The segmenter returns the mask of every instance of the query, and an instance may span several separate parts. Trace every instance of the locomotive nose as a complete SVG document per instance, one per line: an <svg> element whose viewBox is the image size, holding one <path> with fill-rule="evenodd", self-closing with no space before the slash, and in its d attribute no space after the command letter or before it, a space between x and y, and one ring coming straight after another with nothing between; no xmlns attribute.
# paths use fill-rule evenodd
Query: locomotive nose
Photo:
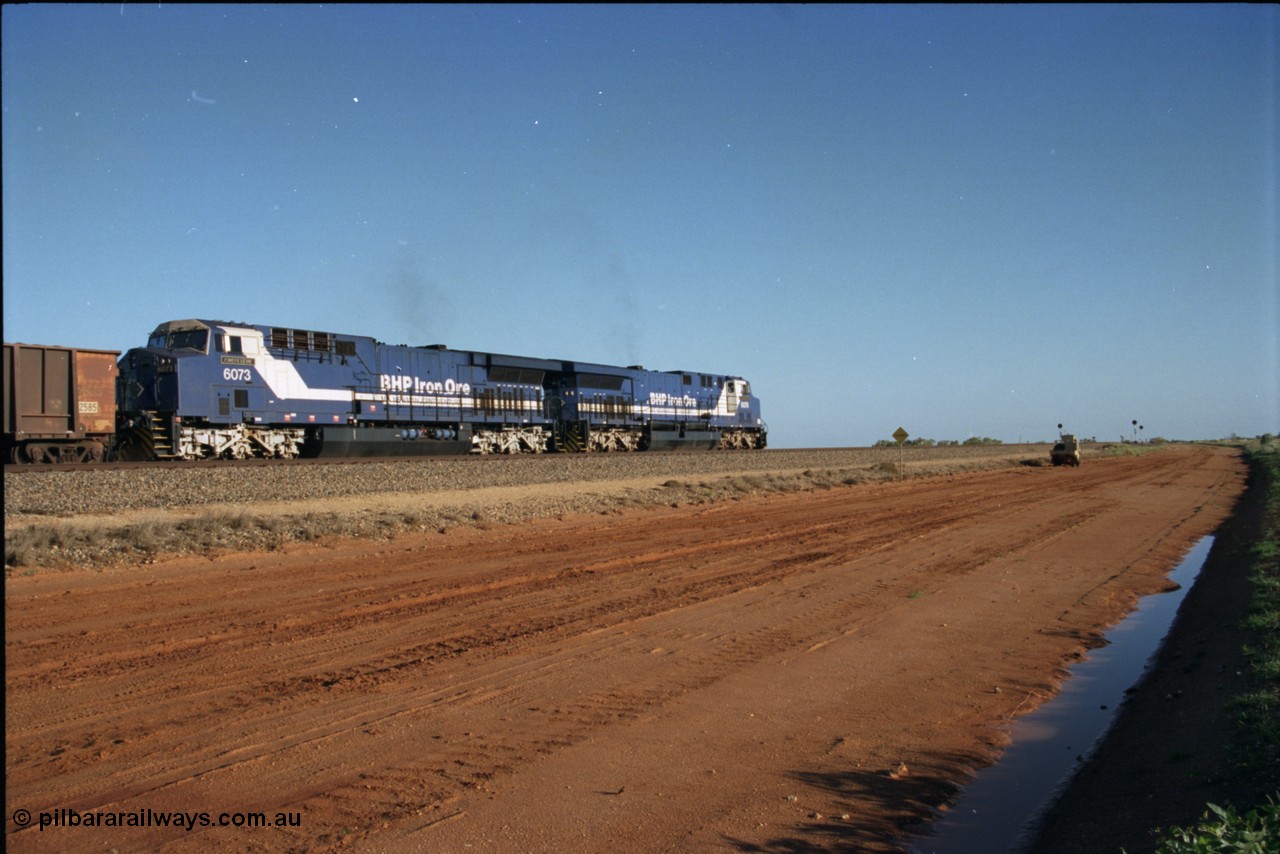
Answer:
<svg viewBox="0 0 1280 854"><path fill-rule="evenodd" d="M118 386L121 391L120 405L123 410L130 412L158 409L157 382L160 371L159 366L163 360L155 354L142 349L136 349L128 352L120 362L118 374Z"/></svg>
<svg viewBox="0 0 1280 854"><path fill-rule="evenodd" d="M135 379L131 378L124 385L124 395L123 408L127 410L133 410L139 408L145 391L143 385Z"/></svg>

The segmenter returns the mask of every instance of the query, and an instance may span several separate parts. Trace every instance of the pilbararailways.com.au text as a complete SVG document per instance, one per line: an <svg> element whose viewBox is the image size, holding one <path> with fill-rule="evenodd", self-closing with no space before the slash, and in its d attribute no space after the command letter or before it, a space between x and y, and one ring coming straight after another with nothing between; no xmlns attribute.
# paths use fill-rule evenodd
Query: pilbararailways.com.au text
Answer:
<svg viewBox="0 0 1280 854"><path fill-rule="evenodd" d="M301 826L301 812L293 811L273 813L244 811L214 813L205 811L158 811L147 808L125 811L82 811L71 808L59 808L34 814L38 830L81 827L159 828L172 827L190 831L200 828L225 827L250 828L296 828ZM26 810L16 810L13 821L20 827L31 824L32 814Z"/></svg>

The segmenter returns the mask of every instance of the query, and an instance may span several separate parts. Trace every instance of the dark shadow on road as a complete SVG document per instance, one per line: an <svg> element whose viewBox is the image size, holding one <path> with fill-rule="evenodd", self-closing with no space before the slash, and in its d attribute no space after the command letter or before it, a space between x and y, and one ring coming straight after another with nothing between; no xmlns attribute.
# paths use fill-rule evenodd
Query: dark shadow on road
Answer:
<svg viewBox="0 0 1280 854"><path fill-rule="evenodd" d="M934 754L919 755L892 769L825 772L795 771L788 775L814 793L821 793L823 804L836 800L834 816L809 812L809 820L795 825L790 831L760 842L724 836L724 842L733 850L755 854L815 854L819 852L902 852L905 841L927 832L938 812L959 793L960 786L972 778L974 769L990 764L988 758L980 754ZM810 800L801 795L799 803Z"/></svg>

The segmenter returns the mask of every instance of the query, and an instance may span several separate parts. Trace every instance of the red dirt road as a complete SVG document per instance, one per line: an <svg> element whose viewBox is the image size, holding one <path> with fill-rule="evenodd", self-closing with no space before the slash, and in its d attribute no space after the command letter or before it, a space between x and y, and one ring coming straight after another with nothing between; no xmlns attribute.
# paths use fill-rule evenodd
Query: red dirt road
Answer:
<svg viewBox="0 0 1280 854"><path fill-rule="evenodd" d="M1075 470L1035 467L739 500L697 507L659 508L400 538L390 545L363 542L9 578L6 582L6 827L9 850L284 850L477 851L897 850L893 842L999 751L1006 723L1050 697L1065 667L1143 594L1165 589L1165 574L1192 543L1222 522L1244 487L1245 467L1232 450L1174 446L1138 457L1100 459ZM149 812L207 814L211 827L131 827ZM292 817L292 827L218 827L222 812ZM78 815L79 826L37 828L41 812L64 821Z"/></svg>

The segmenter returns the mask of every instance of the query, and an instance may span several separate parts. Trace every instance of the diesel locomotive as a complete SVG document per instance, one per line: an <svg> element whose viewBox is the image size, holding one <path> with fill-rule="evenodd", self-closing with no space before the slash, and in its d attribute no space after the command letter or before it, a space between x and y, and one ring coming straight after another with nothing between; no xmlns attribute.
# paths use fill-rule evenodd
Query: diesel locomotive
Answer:
<svg viewBox="0 0 1280 854"><path fill-rule="evenodd" d="M116 441L120 459L169 459L412 456L416 455L739 449L764 448L768 437L759 402L742 377L686 371L664 371L450 349L442 345L418 346L389 345L369 337L281 327L194 319L160 323L144 347L127 350L118 361Z"/></svg>

